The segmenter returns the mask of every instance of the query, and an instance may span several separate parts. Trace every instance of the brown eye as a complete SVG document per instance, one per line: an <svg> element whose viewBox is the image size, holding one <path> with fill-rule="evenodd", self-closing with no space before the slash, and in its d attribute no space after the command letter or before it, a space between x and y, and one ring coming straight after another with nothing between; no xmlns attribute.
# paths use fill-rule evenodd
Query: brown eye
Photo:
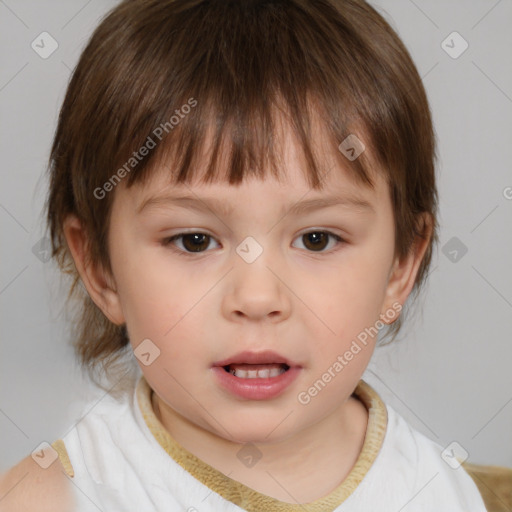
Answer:
<svg viewBox="0 0 512 512"><path fill-rule="evenodd" d="M330 239L334 239L337 243L333 245L337 245L343 241L343 239L337 235L328 231L311 231L300 236L300 240L301 239L306 249L313 252L328 252L324 250L329 244Z"/></svg>
<svg viewBox="0 0 512 512"><path fill-rule="evenodd" d="M306 247L312 250L323 250L325 247L328 240L326 233L320 232L311 232L303 235L303 239Z"/></svg>
<svg viewBox="0 0 512 512"><path fill-rule="evenodd" d="M209 247L212 237L204 233L196 232L198 233L183 233L175 235L166 239L162 242L164 246L171 245L182 246L183 248L179 247L175 249L179 254L186 255L192 253L202 253ZM180 240L181 244L173 243Z"/></svg>
<svg viewBox="0 0 512 512"><path fill-rule="evenodd" d="M209 236L204 234L198 233L183 235L182 240L183 238L183 245L187 251L194 252L200 252L208 247L209 243Z"/></svg>

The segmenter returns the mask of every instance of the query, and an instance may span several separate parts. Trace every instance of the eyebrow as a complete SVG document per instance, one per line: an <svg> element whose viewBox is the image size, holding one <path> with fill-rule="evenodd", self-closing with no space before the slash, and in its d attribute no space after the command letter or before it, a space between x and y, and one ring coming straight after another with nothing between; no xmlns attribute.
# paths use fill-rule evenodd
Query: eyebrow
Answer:
<svg viewBox="0 0 512 512"><path fill-rule="evenodd" d="M233 212L233 207L226 205L226 201L213 197L208 197L200 198L187 195L183 196L163 195L148 197L137 209L138 214L149 208L163 206L174 206L196 210L202 212L212 211L219 212L225 216L230 216ZM339 206L350 207L362 212L370 212L375 213L375 210L371 203L364 199L356 196L347 194L343 196L330 196L305 200L289 206L285 211L289 214L299 214L311 211L334 206Z"/></svg>

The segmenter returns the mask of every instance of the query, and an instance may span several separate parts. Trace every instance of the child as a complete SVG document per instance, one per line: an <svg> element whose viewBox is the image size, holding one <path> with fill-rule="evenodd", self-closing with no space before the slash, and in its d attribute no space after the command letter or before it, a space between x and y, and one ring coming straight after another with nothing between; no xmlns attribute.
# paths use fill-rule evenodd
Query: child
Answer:
<svg viewBox="0 0 512 512"><path fill-rule="evenodd" d="M373 8L361 0L125 0L103 20L84 51L67 90L52 150L48 217L55 257L63 270L74 278L72 293L81 300L75 344L84 366L109 376L108 393L89 405L69 433L12 469L2 482L4 510L207 511L481 511L486 510L475 484L461 466L454 470L441 459L442 448L412 428L362 378L382 329L392 338L399 331L403 304L425 281L437 236L434 133L425 91L413 62L395 32ZM141 372L130 376L129 356Z"/></svg>

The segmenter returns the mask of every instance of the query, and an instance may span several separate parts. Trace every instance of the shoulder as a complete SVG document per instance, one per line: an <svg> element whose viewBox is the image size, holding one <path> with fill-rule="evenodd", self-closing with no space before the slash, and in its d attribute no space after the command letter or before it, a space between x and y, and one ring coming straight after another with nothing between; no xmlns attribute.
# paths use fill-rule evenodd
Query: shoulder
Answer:
<svg viewBox="0 0 512 512"><path fill-rule="evenodd" d="M30 511L47 512L62 512L72 510L73 502L71 484L59 459L54 460L52 464L45 469L35 462L32 456L28 456L6 472L0 475L0 512L19 512ZM44 456L51 456L50 448L44 449Z"/></svg>
<svg viewBox="0 0 512 512"><path fill-rule="evenodd" d="M444 503L453 506L452 510L458 510L461 506L474 507L470 510L486 510L479 491L472 479L461 465L462 459L458 460L457 454L450 450L450 445L444 448L439 444L412 427L404 418L388 405L389 426L385 443L387 450L386 463L402 476L402 480L411 493L421 492L414 500L433 506Z"/></svg>

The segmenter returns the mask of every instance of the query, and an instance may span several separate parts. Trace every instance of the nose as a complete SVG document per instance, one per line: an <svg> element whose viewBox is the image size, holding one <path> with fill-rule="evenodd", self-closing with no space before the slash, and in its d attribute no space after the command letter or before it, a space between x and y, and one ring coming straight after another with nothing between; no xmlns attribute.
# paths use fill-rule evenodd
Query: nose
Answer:
<svg viewBox="0 0 512 512"><path fill-rule="evenodd" d="M275 257L271 256L269 251L264 251L256 260L250 263L236 254L233 270L229 274L223 301L223 313L231 320L244 319L258 321L268 319L275 322L284 320L289 317L291 307L290 290L287 286L288 274L282 270Z"/></svg>

